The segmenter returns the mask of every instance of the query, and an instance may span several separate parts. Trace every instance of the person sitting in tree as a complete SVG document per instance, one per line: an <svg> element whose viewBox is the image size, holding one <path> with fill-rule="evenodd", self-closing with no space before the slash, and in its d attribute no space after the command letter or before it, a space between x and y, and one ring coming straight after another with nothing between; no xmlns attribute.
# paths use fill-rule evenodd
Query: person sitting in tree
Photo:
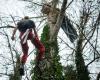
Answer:
<svg viewBox="0 0 100 80"><path fill-rule="evenodd" d="M28 55L28 51L29 47L28 48L27 40L31 40L32 44L35 45L35 46L37 49L39 53L38 54L36 58L37 63L40 63L38 62L42 60L44 55L45 49L44 45L41 43L38 37L38 35L35 28L36 27L34 22L31 20L30 20L28 16L25 16L23 19L18 22L16 27L13 32L12 35L11 39L13 40L16 38L14 36L17 30L18 29L20 33L20 36L19 36L22 49L23 55L23 57L22 55L20 62L21 60L21 66L19 70L20 70L20 74L23 75L24 75L24 64L26 63ZM32 31L33 29L34 33Z"/></svg>

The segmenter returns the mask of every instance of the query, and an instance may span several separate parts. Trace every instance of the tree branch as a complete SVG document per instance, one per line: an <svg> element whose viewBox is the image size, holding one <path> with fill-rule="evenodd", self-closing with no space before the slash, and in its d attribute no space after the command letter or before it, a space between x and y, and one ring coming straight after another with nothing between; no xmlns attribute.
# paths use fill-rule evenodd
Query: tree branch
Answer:
<svg viewBox="0 0 100 80"><path fill-rule="evenodd" d="M87 67L97 59L99 59L100 57L98 57L94 59L85 66Z"/></svg>
<svg viewBox="0 0 100 80"><path fill-rule="evenodd" d="M1 26L0 29L3 28L16 28L13 26L8 25L6 26Z"/></svg>
<svg viewBox="0 0 100 80"><path fill-rule="evenodd" d="M63 0L63 2L60 13L57 19L57 21L54 28L54 35L53 33L52 38L57 36L58 33L63 19L64 15L66 10L67 0Z"/></svg>

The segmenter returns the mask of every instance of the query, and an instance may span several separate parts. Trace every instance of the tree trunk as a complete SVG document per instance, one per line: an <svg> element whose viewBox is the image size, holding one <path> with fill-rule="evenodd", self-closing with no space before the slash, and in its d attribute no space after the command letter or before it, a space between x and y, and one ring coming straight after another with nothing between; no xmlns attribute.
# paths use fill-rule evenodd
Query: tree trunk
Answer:
<svg viewBox="0 0 100 80"><path fill-rule="evenodd" d="M57 35L61 25L64 15L66 7L67 1L68 0L63 0L63 2L60 14L59 15L58 17L58 13L56 9L56 8L51 9L49 13L48 15L47 13L48 23L44 28L42 36L42 43L44 43L46 49L45 56L46 59L44 60L45 66L44 65L42 70L42 67L37 68L36 67L34 71L37 71L34 73L34 77L33 75L32 80L39 80L41 77L41 80L63 80L62 72L62 68L61 63L59 63L60 58L58 54L59 48L58 49ZM52 4L55 8L57 4L56 3L57 3L56 1L59 1L57 0L53 0L55 3L53 4ZM39 74L36 73L39 72ZM42 63L43 65L43 62Z"/></svg>
<svg viewBox="0 0 100 80"><path fill-rule="evenodd" d="M60 58L58 54L58 49L59 51L57 40L57 38L55 39L56 40L51 43L50 43L49 39L50 41L50 37L49 33L50 31L48 30L50 30L48 25L46 25L43 30L43 32L41 36L41 41L45 46L46 49L45 54L45 61L44 59L41 63L43 64L39 64L39 67L35 67L34 70L34 75L32 76L32 80L35 80L33 79L38 80L41 78L41 80L60 80L58 79L62 80L62 67L60 63L59 62ZM51 47L53 49L53 53L51 55Z"/></svg>
<svg viewBox="0 0 100 80"><path fill-rule="evenodd" d="M78 80L90 80L88 71L86 66L85 65L84 60L82 54L83 50L82 49L83 38L83 34L81 33L80 32L79 39L77 42L77 45L75 55L75 61L76 65L77 73Z"/></svg>

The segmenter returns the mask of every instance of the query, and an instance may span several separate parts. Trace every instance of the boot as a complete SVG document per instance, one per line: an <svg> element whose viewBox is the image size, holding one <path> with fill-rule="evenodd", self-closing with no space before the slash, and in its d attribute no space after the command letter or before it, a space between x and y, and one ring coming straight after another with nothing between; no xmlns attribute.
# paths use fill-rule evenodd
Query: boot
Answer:
<svg viewBox="0 0 100 80"><path fill-rule="evenodd" d="M20 75L23 76L25 74L24 71L24 64L21 64L19 70Z"/></svg>

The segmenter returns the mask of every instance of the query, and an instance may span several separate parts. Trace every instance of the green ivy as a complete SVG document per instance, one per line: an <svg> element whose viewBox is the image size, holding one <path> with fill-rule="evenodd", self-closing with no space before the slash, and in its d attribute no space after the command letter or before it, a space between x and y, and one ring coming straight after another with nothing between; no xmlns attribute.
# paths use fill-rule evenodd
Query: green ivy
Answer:
<svg viewBox="0 0 100 80"><path fill-rule="evenodd" d="M53 48L54 52L53 53L53 57L51 59L52 62L50 64L51 67L47 68L45 68L45 73L44 71L42 77L43 75L43 79L41 77L41 80L52 80L52 79L57 80L63 80L62 71L62 67L60 61L59 63L60 59L60 56L58 55L59 51L58 42L57 41L57 37L54 41L50 42L50 36L49 31L50 33L48 24L46 25L45 25L43 29L43 33L41 35L41 41L44 45L46 50L45 52L45 56L48 60L50 57L50 48ZM33 75L32 80L39 80L39 78L37 78L38 74L39 73L34 73L34 77Z"/></svg>

